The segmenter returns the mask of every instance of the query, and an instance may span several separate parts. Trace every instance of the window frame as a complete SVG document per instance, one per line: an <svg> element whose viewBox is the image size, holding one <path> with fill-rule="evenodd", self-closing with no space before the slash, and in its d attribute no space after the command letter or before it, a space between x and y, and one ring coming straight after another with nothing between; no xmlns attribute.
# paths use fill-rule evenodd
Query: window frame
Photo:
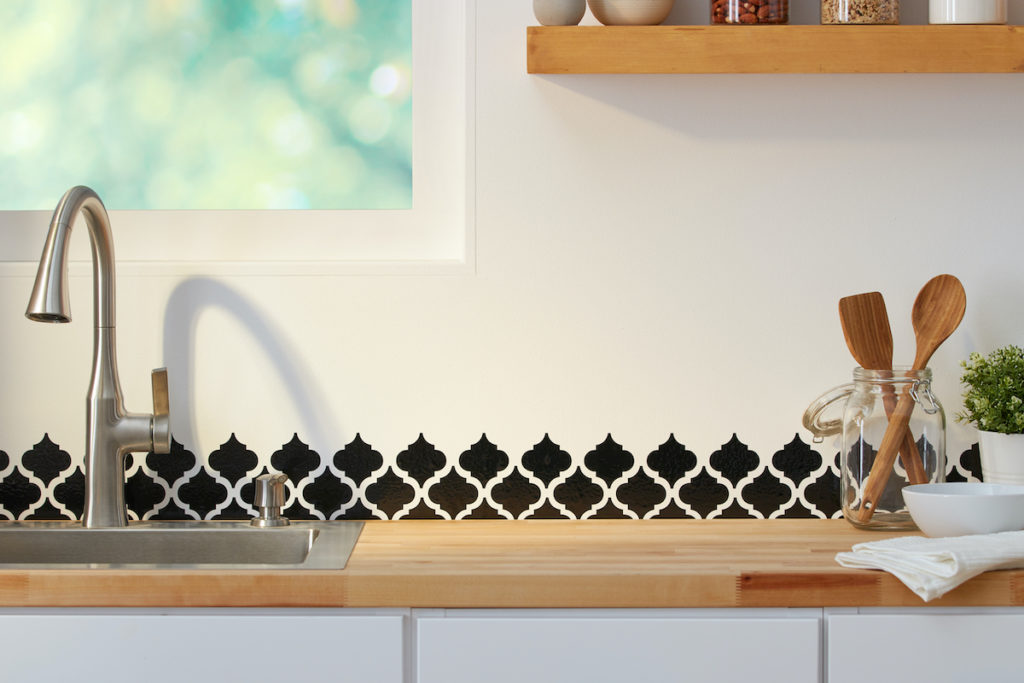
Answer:
<svg viewBox="0 0 1024 683"><path fill-rule="evenodd" d="M473 268L474 225L473 100L472 83L475 17L474 0L445 0L441 2L412 2L413 36L413 198L412 209L384 210L332 210L110 211L119 271L127 274L316 275L375 273L464 272ZM1 211L2 248L0 271L20 271L37 261L50 215L49 211ZM87 240L72 239L72 271L79 271L89 259Z"/></svg>

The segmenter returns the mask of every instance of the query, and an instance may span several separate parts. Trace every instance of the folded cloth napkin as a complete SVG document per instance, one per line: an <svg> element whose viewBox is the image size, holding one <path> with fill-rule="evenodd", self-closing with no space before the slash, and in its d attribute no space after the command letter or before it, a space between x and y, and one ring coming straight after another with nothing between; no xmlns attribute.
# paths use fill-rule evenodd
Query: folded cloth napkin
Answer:
<svg viewBox="0 0 1024 683"><path fill-rule="evenodd" d="M835 558L840 565L850 568L880 569L890 572L925 601L937 598L970 579L988 570L1024 568L1024 531L1010 531L1001 533L942 538L930 538L915 536L893 538L853 545L852 552L839 552Z"/></svg>

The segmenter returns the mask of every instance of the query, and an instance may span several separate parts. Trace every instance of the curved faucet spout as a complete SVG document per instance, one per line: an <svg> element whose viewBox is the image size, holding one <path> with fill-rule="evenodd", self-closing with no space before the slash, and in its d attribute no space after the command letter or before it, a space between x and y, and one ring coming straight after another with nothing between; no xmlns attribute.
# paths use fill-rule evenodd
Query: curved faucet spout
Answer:
<svg viewBox="0 0 1024 683"><path fill-rule="evenodd" d="M26 315L37 322L69 322L71 318L67 290L67 251L72 227L78 214L83 213L90 233L93 260L95 333L92 376L87 397L87 439L85 457L85 505L82 520L85 527L114 527L128 525L124 497L124 461L126 453L152 450L156 453L168 453L170 449L169 419L166 408L166 370L154 371L154 403L162 407L152 415L131 414L125 411L117 368L114 316L115 300L115 277L113 244L109 218L102 202L94 190L79 185L66 192L54 211Z"/></svg>
<svg viewBox="0 0 1024 683"><path fill-rule="evenodd" d="M78 186L66 191L55 209L40 261L36 279L26 314L31 320L47 322L70 322L71 318L67 284L67 252L72 227L79 212L85 215L92 247L94 280L94 314L96 327L114 328L115 324L115 293L113 241L109 218L103 203L95 192L88 187Z"/></svg>

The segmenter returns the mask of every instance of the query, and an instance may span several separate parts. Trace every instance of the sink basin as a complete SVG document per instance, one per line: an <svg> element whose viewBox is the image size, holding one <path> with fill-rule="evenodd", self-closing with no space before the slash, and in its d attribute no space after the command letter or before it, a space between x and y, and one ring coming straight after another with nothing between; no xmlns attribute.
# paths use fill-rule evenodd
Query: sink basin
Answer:
<svg viewBox="0 0 1024 683"><path fill-rule="evenodd" d="M216 522L185 521L177 522L138 522L126 528L106 529L86 529L79 522L0 522L0 569L96 569L109 568L144 569L343 569L363 528L363 522L294 522L289 526L270 528L255 528L246 521Z"/></svg>

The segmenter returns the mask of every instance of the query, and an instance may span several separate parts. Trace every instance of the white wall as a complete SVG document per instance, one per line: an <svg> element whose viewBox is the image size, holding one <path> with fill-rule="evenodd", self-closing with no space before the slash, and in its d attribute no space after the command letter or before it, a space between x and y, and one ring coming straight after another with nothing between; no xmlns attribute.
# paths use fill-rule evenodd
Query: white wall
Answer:
<svg viewBox="0 0 1024 683"><path fill-rule="evenodd" d="M887 297L899 362L914 359L910 307L921 284L941 271L958 275L968 291L965 324L934 357L935 387L949 414L951 456L975 439L951 418L959 404L958 363L970 350L1023 342L1020 191L1024 79L1018 75L534 76L525 72L525 26L534 22L529 2L483 2L476 7L475 272L451 275L248 276L207 278L121 274L118 284L120 367L129 410L148 410L150 367L169 365L175 437L204 456L232 434L266 459L295 433L324 455L335 452L358 432L390 459L420 434L453 457L485 434L515 459L547 433L579 460L609 433L628 450L643 457L671 434L704 459L736 433L751 448L768 458L800 432L801 412L820 392L848 380L852 366L837 319L836 302L844 295L877 289ZM71 287L76 320L71 326L43 326L24 319L30 277L0 276L0 379L0 448L17 458L45 433L80 458L91 339L90 278L74 277Z"/></svg>

